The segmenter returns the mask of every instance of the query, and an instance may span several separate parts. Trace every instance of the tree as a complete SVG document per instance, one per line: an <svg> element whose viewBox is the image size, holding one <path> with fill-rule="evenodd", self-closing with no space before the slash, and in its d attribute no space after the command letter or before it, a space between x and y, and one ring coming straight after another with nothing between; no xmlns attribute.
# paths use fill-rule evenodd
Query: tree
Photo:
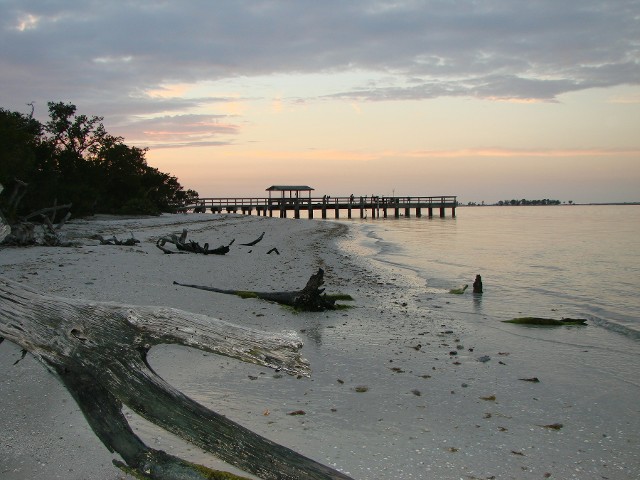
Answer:
<svg viewBox="0 0 640 480"><path fill-rule="evenodd" d="M16 112L11 112L0 108L0 137L2 141L0 148L0 182L5 188L5 195L0 198L0 207L9 218L13 218L16 214L14 202L8 202L13 193L16 178L24 182L29 181L35 171L38 163L37 154L41 143L42 125L36 120L29 116Z"/></svg>
<svg viewBox="0 0 640 480"><path fill-rule="evenodd" d="M5 199L16 177L27 184L29 193L17 207L19 211L10 213L25 215L31 211L58 203L72 203L74 215L81 216L98 212L109 213L155 214L172 210L173 206L189 199L198 198L198 193L192 190L184 191L177 178L147 165L145 157L147 149L127 146L121 137L110 135L102 123L103 117L76 114L76 105L60 102L48 102L49 119L44 125L33 118L33 113L25 115L0 109L0 133L4 141L0 148L0 183L5 184ZM0 208L6 207L8 203L0 198Z"/></svg>

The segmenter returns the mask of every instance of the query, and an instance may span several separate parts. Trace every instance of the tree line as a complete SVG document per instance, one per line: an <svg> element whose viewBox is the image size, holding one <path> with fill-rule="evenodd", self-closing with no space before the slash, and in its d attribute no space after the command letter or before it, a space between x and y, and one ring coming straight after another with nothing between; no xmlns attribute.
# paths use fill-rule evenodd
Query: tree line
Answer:
<svg viewBox="0 0 640 480"><path fill-rule="evenodd" d="M0 196L0 208L7 216L16 217L55 204L72 204L73 216L85 216L97 213L124 214L157 214L171 211L177 205L197 199L198 193L193 190L184 190L177 178L148 165L145 158L147 149L127 146L121 137L110 135L102 123L103 117L78 114L74 104L59 102L48 102L49 120L44 124L33 117L33 107L29 115L0 108L0 184L4 186L4 192ZM19 203L15 201L16 186L23 186L22 198ZM15 196L11 202L7 199L11 195Z"/></svg>
<svg viewBox="0 0 640 480"><path fill-rule="evenodd" d="M539 199L533 200L521 199L519 200L514 199L510 200L502 200L496 203L500 206L510 206L533 205L561 205L561 200L545 199Z"/></svg>

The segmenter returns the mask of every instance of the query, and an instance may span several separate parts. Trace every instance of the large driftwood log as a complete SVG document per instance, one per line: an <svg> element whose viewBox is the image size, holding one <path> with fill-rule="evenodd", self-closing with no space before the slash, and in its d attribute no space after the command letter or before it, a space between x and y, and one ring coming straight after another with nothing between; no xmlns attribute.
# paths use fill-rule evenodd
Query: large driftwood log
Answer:
<svg viewBox="0 0 640 480"><path fill-rule="evenodd" d="M10 225L10 233L3 238L1 243L5 245L16 246L26 246L40 244L46 246L61 246L66 247L75 245L73 242L64 241L59 234L61 228L72 215L69 211L56 226L53 224L50 218L43 214L39 214L42 222L40 225L42 230L42 234L39 240L36 231L36 224L23 219ZM70 204L41 210L42 211L55 211L59 209L66 209L70 207ZM27 218L32 218L35 214L30 214Z"/></svg>
<svg viewBox="0 0 640 480"><path fill-rule="evenodd" d="M14 188L6 203L8 220L6 220L0 211L0 244L15 246L25 246L37 244L36 225L28 220L40 216L43 233L41 243L46 246L72 246L73 242L64 242L57 233L71 216L70 209L73 204L57 205L41 209L18 219L15 214L17 208L28 188L28 184L16 178L14 182ZM67 211L66 215L54 226L55 217L60 210ZM4 190L0 184L0 193ZM10 230L7 232L7 225Z"/></svg>
<svg viewBox="0 0 640 480"><path fill-rule="evenodd" d="M3 212L0 209L0 244L2 243L6 236L10 233L10 229L8 221L4 218ZM0 194L2 194L4 187L1 183L0 186Z"/></svg>
<svg viewBox="0 0 640 480"><path fill-rule="evenodd" d="M319 268L317 273L311 276L304 288L298 291L268 292L261 292L223 289L198 285L185 284L174 281L173 284L219 293L235 295L244 298L258 298L263 300L270 301L289 306L298 310L309 311L317 311L334 310L339 307L335 304L336 297L332 296L322 295L325 289L321 288L324 283L324 272L322 268ZM339 298L346 299L351 299L347 296L339 296Z"/></svg>
<svg viewBox="0 0 640 480"><path fill-rule="evenodd" d="M160 238L156 243L156 246L162 251L167 254L180 253L201 253L206 255L210 254L217 255L224 255L230 251L230 245L234 244L235 239L231 241L228 245L219 247L214 249L209 249L209 244L205 243L202 247L198 242L192 241L187 242L187 229L183 229L181 236L173 235ZM177 251L175 251L168 249L164 246L167 243L175 244Z"/></svg>
<svg viewBox="0 0 640 480"><path fill-rule="evenodd" d="M0 245L4 239L8 236L11 230L9 226L7 221L5 219L2 214L2 212L0 212Z"/></svg>
<svg viewBox="0 0 640 480"><path fill-rule="evenodd" d="M183 345L296 374L309 375L309 366L300 356L301 341L293 334L274 335L237 326L207 316L194 314L171 308L130 306L115 303L93 302L44 295L22 285L0 277L0 335L30 352L61 380L77 402L91 427L106 447L120 455L128 467L118 462L113 462L143 478L168 480L215 478L213 471L148 447L134 434L121 410L123 404L150 421L245 471L265 479L348 479L345 475L264 438L195 402L168 384L154 372L147 362L147 353L153 345L171 343Z"/></svg>

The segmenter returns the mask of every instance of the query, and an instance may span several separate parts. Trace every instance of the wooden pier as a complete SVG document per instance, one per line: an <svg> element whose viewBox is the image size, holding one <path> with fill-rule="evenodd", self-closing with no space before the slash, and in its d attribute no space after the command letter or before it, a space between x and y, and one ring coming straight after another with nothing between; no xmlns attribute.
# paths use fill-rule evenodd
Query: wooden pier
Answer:
<svg viewBox="0 0 640 480"><path fill-rule="evenodd" d="M199 198L197 203L181 207L181 211L224 213L241 213L247 215L255 214L265 216L285 218L290 217L312 219L318 215L325 220L330 213L336 220L344 216L350 219L355 216L361 218L377 218L423 216L434 217L434 212L443 219L448 208L451 212L451 217L455 217L457 202L457 196L363 196L333 197L329 196L311 197L311 187L277 187L269 187L274 191L283 192L279 198L270 197L266 198L247 197L241 198ZM303 191L310 193L304 199L299 193Z"/></svg>

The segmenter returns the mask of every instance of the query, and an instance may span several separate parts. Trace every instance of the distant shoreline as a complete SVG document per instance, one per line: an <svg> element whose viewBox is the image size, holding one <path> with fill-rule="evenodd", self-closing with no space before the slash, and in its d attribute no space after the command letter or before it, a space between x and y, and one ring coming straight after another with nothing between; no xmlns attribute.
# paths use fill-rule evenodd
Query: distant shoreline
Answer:
<svg viewBox="0 0 640 480"><path fill-rule="evenodd" d="M624 206L633 205L637 206L640 205L640 202L611 202L599 203L594 202L590 203L568 203L545 205L540 204L536 205L511 205L507 204L503 205L493 204L470 204L472 205L460 203L455 208L468 207L550 207L573 206Z"/></svg>

